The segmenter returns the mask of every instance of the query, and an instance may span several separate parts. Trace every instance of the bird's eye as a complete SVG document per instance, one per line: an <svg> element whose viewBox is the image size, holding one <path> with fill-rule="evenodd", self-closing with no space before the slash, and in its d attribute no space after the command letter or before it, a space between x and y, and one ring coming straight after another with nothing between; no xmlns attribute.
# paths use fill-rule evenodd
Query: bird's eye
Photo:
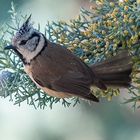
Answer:
<svg viewBox="0 0 140 140"><path fill-rule="evenodd" d="M21 45L25 45L27 41L28 40L23 40L18 44Z"/></svg>

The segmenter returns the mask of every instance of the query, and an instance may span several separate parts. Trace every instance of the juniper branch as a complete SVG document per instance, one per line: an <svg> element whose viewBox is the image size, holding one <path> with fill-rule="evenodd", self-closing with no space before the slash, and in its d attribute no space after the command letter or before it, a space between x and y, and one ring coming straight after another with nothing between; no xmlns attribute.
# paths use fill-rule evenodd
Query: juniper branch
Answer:
<svg viewBox="0 0 140 140"><path fill-rule="evenodd" d="M87 64L95 63L101 61L107 57L114 55L119 51L125 49L130 50L128 51L134 55L134 63L135 61L134 69L132 74L133 80L135 86L130 87L127 92L133 97L126 100L126 103L133 102L135 107L140 107L135 104L139 102L140 92L140 87L139 89L140 79L138 73L140 66L140 48L139 44L140 38L140 14L137 8L137 3L130 0L125 0L125 2L109 2L105 0L100 0L96 2L96 7L91 6L90 10L81 9L80 13L78 18L72 20L68 23L63 21L55 22L48 22L45 27L45 31L44 33L49 40L66 46L70 50L83 60ZM16 55L12 51L6 52L3 51L3 47L11 41L10 39L13 35L15 31L19 28L21 24L26 18L26 16L19 15L17 14L13 4L12 5L10 12L13 23L12 25L6 25L0 29L0 72L0 85L1 91L0 96L7 97L14 101L14 104L20 104L26 101L28 105L32 105L36 108L44 108L47 106L51 107L55 104L61 102L63 106L67 107L71 105L75 106L79 101L79 99L69 99L67 100L51 97L46 94L35 86L26 74L23 69L22 63ZM120 93L119 89L109 89L106 91L98 91L94 94L100 98L104 97L110 100L114 96L119 95ZM40 24L37 29L40 29Z"/></svg>

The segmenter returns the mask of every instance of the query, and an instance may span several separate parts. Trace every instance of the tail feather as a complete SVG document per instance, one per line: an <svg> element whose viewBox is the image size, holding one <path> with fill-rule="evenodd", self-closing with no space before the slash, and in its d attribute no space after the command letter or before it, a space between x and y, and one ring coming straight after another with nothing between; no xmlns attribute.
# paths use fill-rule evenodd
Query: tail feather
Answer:
<svg viewBox="0 0 140 140"><path fill-rule="evenodd" d="M130 76L132 71L133 64L132 63L132 58L127 51L123 51L117 55L107 59L108 60L104 60L104 61L97 64L91 65L91 68L93 71L98 77L98 78L102 80L105 85L109 86L126 87L130 86L132 80Z"/></svg>

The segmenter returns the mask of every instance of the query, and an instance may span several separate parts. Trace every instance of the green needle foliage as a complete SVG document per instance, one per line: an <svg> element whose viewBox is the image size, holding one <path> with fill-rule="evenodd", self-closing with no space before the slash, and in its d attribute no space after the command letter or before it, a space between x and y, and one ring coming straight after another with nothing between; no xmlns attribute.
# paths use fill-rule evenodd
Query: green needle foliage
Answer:
<svg viewBox="0 0 140 140"><path fill-rule="evenodd" d="M94 6L91 6L90 10L86 10L82 8L79 15L76 19L71 20L67 23L63 21L55 22L48 22L45 27L45 31L44 33L49 40L66 46L70 50L83 60L85 63L90 64L99 62L105 59L110 56L116 55L120 51L126 49L134 56L133 60L135 64L133 70L132 76L133 80L132 86L128 90L128 94L130 95L130 99L126 99L125 103L129 103L132 102L134 108L139 108L138 103L140 99L140 78L139 74L140 62L140 18L139 3L133 0L124 0L124 2L111 2L104 0L98 0L95 7L95 0L94 2ZM11 17L12 25L4 25L0 30L0 70L6 72L10 75L7 79L6 76L1 76L0 80L2 84L0 84L1 91L0 96L6 97L10 97L10 100L14 101L15 104L20 104L25 101L30 105L32 105L36 108L44 108L49 105L52 109L52 105L61 102L63 106L67 107L71 105L75 106L80 100L76 98L68 99L60 99L48 96L48 95L43 93L43 91L37 88L24 71L22 63L13 51L3 51L3 47L7 44L11 44L11 39L14 34L26 18L26 16L18 15L20 18L17 17L17 13L12 3L10 13ZM119 89L111 89L111 88L106 91L97 90L96 93L93 89L94 94L99 98L104 97L111 101L112 96L116 96L120 93ZM41 28L38 26L38 30ZM4 75L1 72L0 75Z"/></svg>

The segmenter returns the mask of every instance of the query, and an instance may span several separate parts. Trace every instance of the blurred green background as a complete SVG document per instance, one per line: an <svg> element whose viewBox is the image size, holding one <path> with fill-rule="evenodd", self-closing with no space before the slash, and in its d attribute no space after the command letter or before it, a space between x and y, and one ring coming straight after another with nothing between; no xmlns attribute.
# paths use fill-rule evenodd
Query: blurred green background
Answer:
<svg viewBox="0 0 140 140"><path fill-rule="evenodd" d="M101 101L98 105L97 103L89 104L83 101L81 104L75 107L65 108L58 104L54 106L52 110L48 109L42 110L36 110L32 107L27 105L24 103L19 107L14 105L7 99L0 99L0 139L3 140L126 140L140 140L140 113L137 109L134 113L130 106L121 104L123 100L123 96L114 98L111 102L105 101ZM86 7L90 6L88 0L19 0L13 0L19 12L20 10L22 14L32 14L32 18L35 23L40 23L43 29L48 20L51 21L63 20L67 21L70 19L75 18L78 14L81 6ZM10 15L7 13L11 6L11 0L0 0L0 22L1 24L10 20ZM122 91L122 94L125 94L124 91Z"/></svg>

